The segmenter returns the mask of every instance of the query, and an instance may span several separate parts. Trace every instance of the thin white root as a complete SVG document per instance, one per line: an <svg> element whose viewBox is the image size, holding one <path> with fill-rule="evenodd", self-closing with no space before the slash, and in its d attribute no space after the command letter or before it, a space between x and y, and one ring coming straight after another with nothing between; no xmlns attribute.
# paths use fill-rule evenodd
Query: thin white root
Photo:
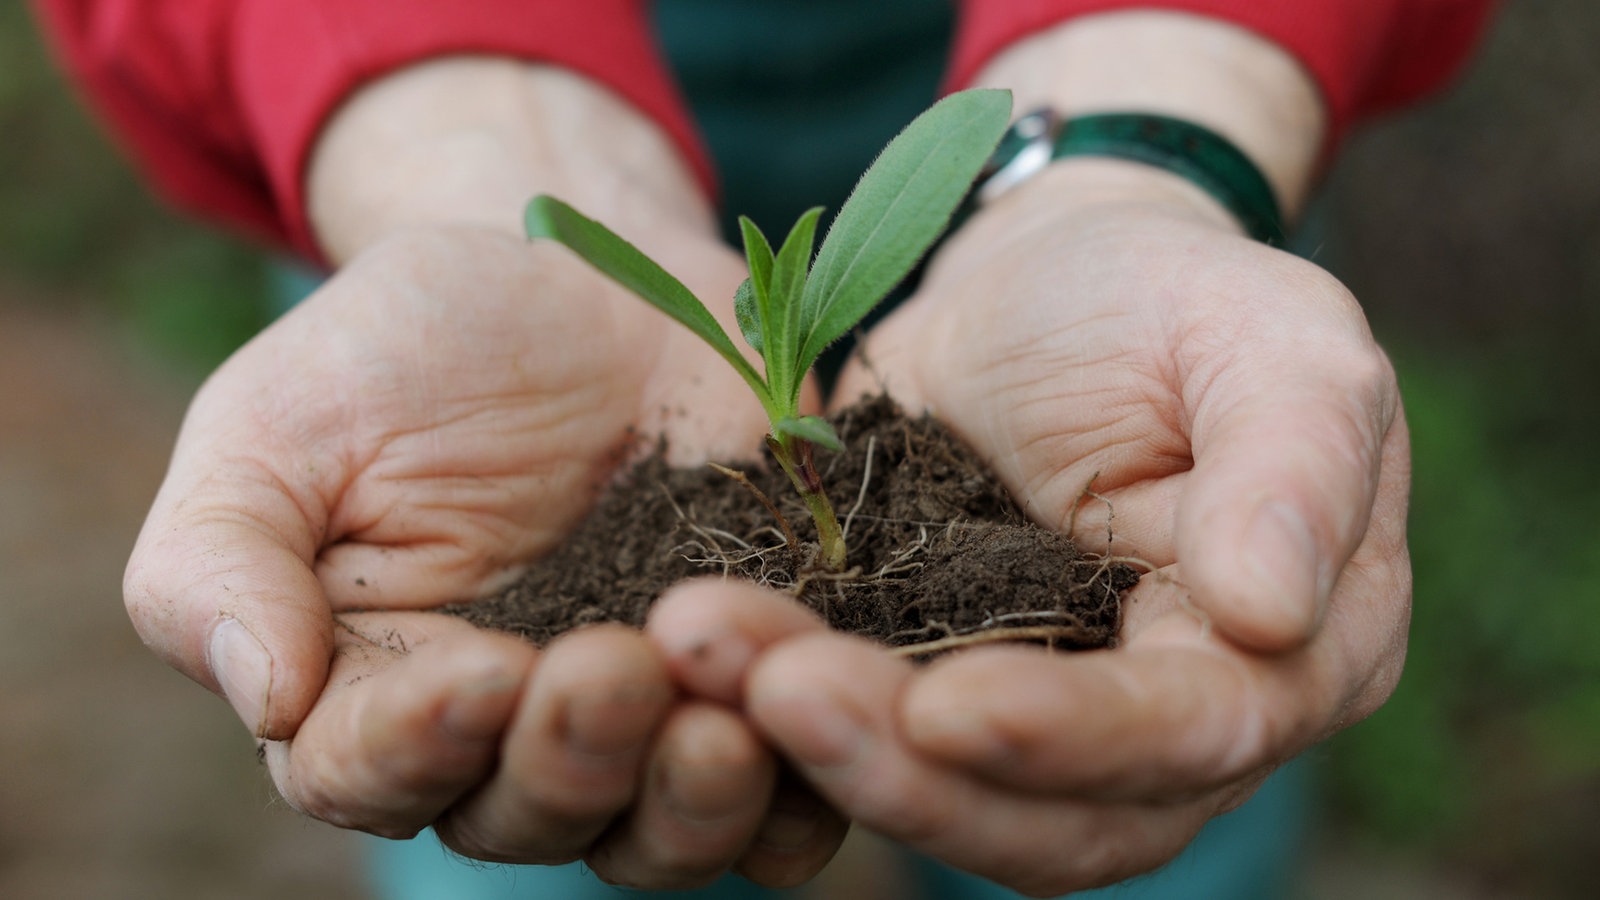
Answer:
<svg viewBox="0 0 1600 900"><path fill-rule="evenodd" d="M713 469L739 483L752 493L776 520L783 534L786 544L792 548L798 547L798 543L788 522L771 499L742 472L712 462L707 464Z"/></svg>
<svg viewBox="0 0 1600 900"><path fill-rule="evenodd" d="M1078 626L1039 625L989 629L984 631L956 635L887 649L893 655L903 657L931 654L966 647L990 643L1065 639L1070 640L1080 640L1084 638L1084 629Z"/></svg>
<svg viewBox="0 0 1600 900"><path fill-rule="evenodd" d="M876 435L869 435L867 447L862 480L855 503L847 514L841 530L842 538L848 539L852 522L857 513L863 505L871 477L875 447Z"/></svg>

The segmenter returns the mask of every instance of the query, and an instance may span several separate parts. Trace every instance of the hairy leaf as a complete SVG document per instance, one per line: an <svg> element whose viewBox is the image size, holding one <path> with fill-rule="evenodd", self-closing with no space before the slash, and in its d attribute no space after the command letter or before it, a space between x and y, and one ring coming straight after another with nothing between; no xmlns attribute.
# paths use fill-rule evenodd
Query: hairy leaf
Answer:
<svg viewBox="0 0 1600 900"><path fill-rule="evenodd" d="M740 311L740 295L736 293L735 310L747 342L762 355L769 389L775 368L766 348L770 345L766 335L773 329L774 312L770 297L770 281L775 258L769 242L756 224L746 216L739 216L749 273L750 295L745 301L744 313ZM774 396L782 396L774 390Z"/></svg>
<svg viewBox="0 0 1600 900"><path fill-rule="evenodd" d="M757 303L756 293L751 278L747 278L739 284L734 297L734 310L737 323L746 342L759 353L763 351L763 327Z"/></svg>
<svg viewBox="0 0 1600 900"><path fill-rule="evenodd" d="M774 396L791 405L797 401L800 381L804 376L805 368L796 368L796 355L799 350L800 306L813 251L816 227L822 211L822 207L814 207L802 214L789 233L777 255L772 273L769 294L771 349L766 355L769 384Z"/></svg>
<svg viewBox="0 0 1600 900"><path fill-rule="evenodd" d="M774 261L774 253L764 234L750 218L741 215L738 220L741 230L748 266L754 285L763 294L769 283Z"/></svg>
<svg viewBox="0 0 1600 900"><path fill-rule="evenodd" d="M842 442L832 425L822 418L814 416L786 417L774 423L774 432L799 438L833 451L843 450Z"/></svg>
<svg viewBox="0 0 1600 900"><path fill-rule="evenodd" d="M530 239L546 238L560 242L599 271L687 327L710 345L732 365L760 397L764 406L770 406L770 397L765 383L740 353L712 314L683 284L635 247L603 225L583 215L564 202L548 195L539 195L529 202L524 215L526 233Z"/></svg>
<svg viewBox="0 0 1600 900"><path fill-rule="evenodd" d="M997 144L1009 121L1011 98L1006 90L969 90L947 96L910 123L886 148L860 180L828 232L807 283L800 312L800 352L797 371L804 373L828 345L852 328L907 275L944 228Z"/></svg>

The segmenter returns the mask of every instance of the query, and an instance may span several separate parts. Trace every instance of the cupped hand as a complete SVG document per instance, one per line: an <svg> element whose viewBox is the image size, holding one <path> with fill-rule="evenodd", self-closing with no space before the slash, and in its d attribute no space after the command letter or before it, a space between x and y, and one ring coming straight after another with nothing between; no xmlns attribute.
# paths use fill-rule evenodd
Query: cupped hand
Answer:
<svg viewBox="0 0 1600 900"><path fill-rule="evenodd" d="M489 230L453 226L395 234L361 253L315 294L235 354L198 393L187 416L165 481L131 558L124 587L130 613L144 640L175 667L228 699L253 734L266 740L270 770L288 802L327 821L388 835L407 835L438 820L444 839L469 856L548 863L586 857L605 878L653 887L698 883L735 864L760 881L803 879L831 855L838 833L778 846L760 838L776 783L773 758L742 721L712 704L678 699L657 652L639 635L605 628L576 633L540 651L425 610L483 593L553 546L586 510L614 468L652 434L665 434L678 461L750 453L764 430L763 413L735 373L693 337L553 246L535 246ZM731 297L742 271L737 258L710 239L667 229L634 237L705 297Z"/></svg>
<svg viewBox="0 0 1600 900"><path fill-rule="evenodd" d="M1208 199L1172 178L1147 178L1127 164L1091 161L1056 167L972 221L936 257L918 294L868 338L867 359L841 381L840 400L883 386L912 410L931 409L989 459L1035 519L1095 548L1140 559L1154 569L1130 595L1120 647L1076 656L1016 648L974 649L919 670L855 639L830 634L768 594L726 586L687 587L658 609L649 629L681 681L708 697L736 695L761 730L844 815L949 863L1037 896L1108 883L1155 867L1176 855L1208 819L1241 803L1278 764L1374 710L1391 693L1403 662L1411 579L1404 537L1409 448L1394 376L1351 295L1318 267L1246 239Z"/></svg>

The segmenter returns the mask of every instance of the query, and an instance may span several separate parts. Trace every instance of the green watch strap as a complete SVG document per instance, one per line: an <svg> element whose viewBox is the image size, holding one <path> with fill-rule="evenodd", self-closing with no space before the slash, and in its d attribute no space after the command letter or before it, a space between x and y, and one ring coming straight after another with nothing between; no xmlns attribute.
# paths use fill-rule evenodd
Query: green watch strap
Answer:
<svg viewBox="0 0 1600 900"><path fill-rule="evenodd" d="M1229 141L1207 128L1174 117L1145 113L1109 113L1081 116L1061 122L1050 110L1040 110L1023 117L1006 133L964 212L1023 182L1053 160L1075 156L1103 156L1137 161L1166 169L1196 184L1225 206L1238 219L1252 237L1271 245L1284 245L1286 237L1276 196L1258 168Z"/></svg>

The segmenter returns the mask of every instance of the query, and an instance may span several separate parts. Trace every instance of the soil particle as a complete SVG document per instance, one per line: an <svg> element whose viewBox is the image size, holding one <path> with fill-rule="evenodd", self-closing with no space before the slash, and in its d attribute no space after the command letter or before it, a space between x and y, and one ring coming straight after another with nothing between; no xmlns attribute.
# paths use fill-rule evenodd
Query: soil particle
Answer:
<svg viewBox="0 0 1600 900"><path fill-rule="evenodd" d="M669 469L659 452L646 459L609 490L564 546L534 565L522 579L493 596L447 609L482 626L516 633L540 644L571 628L604 621L642 626L649 605L666 587L690 576L716 574L744 577L796 595L839 629L863 634L891 646L906 646L1000 629L1046 629L1051 643L1075 649L1114 645L1121 618L1121 595L1139 579L1131 567L1080 553L1068 537L1030 523L983 462L934 418L907 418L889 399L878 397L849 408L832 419L847 449L819 461L828 494L847 530L850 569L841 575L814 568L815 531L802 505L777 467L740 466L750 483L774 502L798 539L799 547L787 546L779 523L747 486L713 467Z"/></svg>

